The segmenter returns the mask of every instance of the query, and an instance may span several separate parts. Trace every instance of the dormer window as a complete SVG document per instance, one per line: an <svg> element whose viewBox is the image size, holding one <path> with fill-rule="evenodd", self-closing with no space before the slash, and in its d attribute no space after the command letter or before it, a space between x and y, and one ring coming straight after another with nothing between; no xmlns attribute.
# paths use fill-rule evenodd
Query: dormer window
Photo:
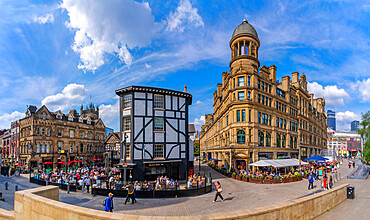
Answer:
<svg viewBox="0 0 370 220"><path fill-rule="evenodd" d="M69 121L73 121L73 116L69 116L68 119Z"/></svg>
<svg viewBox="0 0 370 220"><path fill-rule="evenodd" d="M46 117L45 113L42 113L42 119L46 120L45 119Z"/></svg>
<svg viewBox="0 0 370 220"><path fill-rule="evenodd" d="M62 119L62 116L61 115L57 115L56 118L58 119Z"/></svg>

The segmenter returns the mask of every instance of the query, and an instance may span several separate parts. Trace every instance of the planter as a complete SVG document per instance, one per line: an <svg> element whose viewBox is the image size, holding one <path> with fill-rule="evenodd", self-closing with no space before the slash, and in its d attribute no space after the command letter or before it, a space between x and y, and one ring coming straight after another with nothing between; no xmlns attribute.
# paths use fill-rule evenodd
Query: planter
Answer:
<svg viewBox="0 0 370 220"><path fill-rule="evenodd" d="M243 177L243 181L245 182L249 182L249 178L247 177Z"/></svg>
<svg viewBox="0 0 370 220"><path fill-rule="evenodd" d="M273 179L272 182L274 184L280 184L281 183L280 179Z"/></svg>
<svg viewBox="0 0 370 220"><path fill-rule="evenodd" d="M263 184L271 184L272 183L271 179L264 179L263 182Z"/></svg>
<svg viewBox="0 0 370 220"><path fill-rule="evenodd" d="M282 183L289 183L290 182L290 178L282 178Z"/></svg>
<svg viewBox="0 0 370 220"><path fill-rule="evenodd" d="M309 175L305 175L304 178L307 179L308 179Z"/></svg>
<svg viewBox="0 0 370 220"><path fill-rule="evenodd" d="M235 179L236 179L236 175L232 174L232 178Z"/></svg>
<svg viewBox="0 0 370 220"><path fill-rule="evenodd" d="M295 182L299 180L298 179L297 177L293 177L292 179L291 177L291 182Z"/></svg>
<svg viewBox="0 0 370 220"><path fill-rule="evenodd" d="M263 179L255 179L255 183L260 184L262 184L263 183Z"/></svg>
<svg viewBox="0 0 370 220"><path fill-rule="evenodd" d="M255 179L253 178L249 178L249 182L251 183L255 183Z"/></svg>
<svg viewBox="0 0 370 220"><path fill-rule="evenodd" d="M303 179L303 177L302 176L298 176L298 181L304 180Z"/></svg>
<svg viewBox="0 0 370 220"><path fill-rule="evenodd" d="M238 178L236 179L241 181L242 180L242 176L238 175L237 177Z"/></svg>

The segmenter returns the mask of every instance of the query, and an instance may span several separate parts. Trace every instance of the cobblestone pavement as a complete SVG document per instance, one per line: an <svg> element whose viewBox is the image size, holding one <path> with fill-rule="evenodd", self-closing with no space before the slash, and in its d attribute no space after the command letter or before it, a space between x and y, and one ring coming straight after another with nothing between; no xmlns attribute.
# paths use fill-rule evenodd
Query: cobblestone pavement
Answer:
<svg viewBox="0 0 370 220"><path fill-rule="evenodd" d="M309 182L305 180L293 183L281 184L258 184L248 183L225 177L205 165L202 165L202 170L207 170L212 172L213 181L220 181L223 188L223 195L226 201L213 203L215 193L213 192L203 195L195 197L174 198L160 199L143 199L137 198L138 202L133 205L131 204L123 205L124 198L114 198L114 211L121 213L144 215L179 216L189 216L210 214L248 209L279 203L303 196L313 192L320 188L320 182L315 182L316 188L310 191L306 190ZM60 191L60 201L72 204L99 210L103 210L102 202L105 197L99 196L94 197L90 194L84 194L80 192L67 194L65 191ZM4 177L0 177L0 191L4 193L4 180L10 180L13 191L6 191L5 195L7 205L0 201L0 208L4 208L9 210L13 209L14 189L14 184L19 183L21 189L37 187L37 185L29 183L27 178L17 177L12 177L9 179ZM348 166L341 166L339 172L342 179L338 183L334 183L334 186L349 181L344 177L353 171L348 169Z"/></svg>
<svg viewBox="0 0 370 220"><path fill-rule="evenodd" d="M370 219L370 180L369 178L366 180L359 180L355 179L349 180L350 179L343 180L343 183L350 183L350 185L355 187L355 200L348 199L339 205L330 210L316 219L322 220L326 219L345 220L352 219L350 220L361 219Z"/></svg>

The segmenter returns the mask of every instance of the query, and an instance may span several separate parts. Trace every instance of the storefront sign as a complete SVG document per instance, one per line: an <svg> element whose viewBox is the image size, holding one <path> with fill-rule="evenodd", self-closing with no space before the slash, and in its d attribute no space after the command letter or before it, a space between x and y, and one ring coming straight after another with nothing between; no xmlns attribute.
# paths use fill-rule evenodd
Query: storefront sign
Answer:
<svg viewBox="0 0 370 220"><path fill-rule="evenodd" d="M152 166L164 166L164 164L151 164L147 165L151 167Z"/></svg>
<svg viewBox="0 0 370 220"><path fill-rule="evenodd" d="M41 157L47 157L49 155L45 154L41 154Z"/></svg>

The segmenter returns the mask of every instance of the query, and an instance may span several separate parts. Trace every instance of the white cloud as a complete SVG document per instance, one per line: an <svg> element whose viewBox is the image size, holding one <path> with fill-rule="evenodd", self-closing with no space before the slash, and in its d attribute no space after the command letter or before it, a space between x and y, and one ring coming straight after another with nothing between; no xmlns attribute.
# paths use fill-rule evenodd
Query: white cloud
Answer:
<svg viewBox="0 0 370 220"><path fill-rule="evenodd" d="M145 63L145 67L148 68L152 67L150 66L152 65L148 65L150 64Z"/></svg>
<svg viewBox="0 0 370 220"><path fill-rule="evenodd" d="M76 31L72 48L75 52L79 53L81 62L77 67L81 69L94 71L105 63L105 55L110 54L117 55L126 65L131 65L133 58L128 49L145 46L149 44L159 27L155 21L148 3L146 2L138 2L131 0L123 0L119 1L113 0L100 1L88 0L72 1L74 0L64 0L60 6L68 11L69 19L67 26Z"/></svg>
<svg viewBox="0 0 370 220"><path fill-rule="evenodd" d="M204 23L201 17L198 13L198 9L193 7L189 0L181 0L175 12L171 12L168 17L167 20L167 30L170 31L177 29L181 32L183 32L185 28L182 23L186 23L194 25L196 27L204 26Z"/></svg>
<svg viewBox="0 0 370 220"><path fill-rule="evenodd" d="M350 123L355 120L360 120L361 118L362 117L358 115L353 112L349 111L344 111L346 112L337 112L336 114L337 130L350 130Z"/></svg>
<svg viewBox="0 0 370 220"><path fill-rule="evenodd" d="M11 113L12 114L6 113L0 116L0 129L10 129L11 122L22 118L25 117L25 113L17 112L19 111L15 111Z"/></svg>
<svg viewBox="0 0 370 220"><path fill-rule="evenodd" d="M51 95L46 97L42 100L42 105L46 105L48 109L52 111L61 110L65 110L71 108L72 106L79 105L83 104L83 102L87 95L87 89L85 89L84 85L74 84L68 84L62 91L62 93L59 93L55 95Z"/></svg>
<svg viewBox="0 0 370 220"><path fill-rule="evenodd" d="M199 118L195 118L194 123L195 128L196 130L200 130L201 126L205 124L205 117L204 115Z"/></svg>
<svg viewBox="0 0 370 220"><path fill-rule="evenodd" d="M336 85L329 85L324 87L316 82L311 82L313 83L308 82L308 90L312 93L314 94L315 98L320 97L324 97L325 99L326 106L334 107L336 106L340 106L344 105L344 99L350 98L347 92L343 89L339 89Z"/></svg>
<svg viewBox="0 0 370 220"><path fill-rule="evenodd" d="M366 79L368 80L358 81L350 86L353 88L351 89L357 90L361 97L363 103L364 102L370 102L370 78Z"/></svg>
<svg viewBox="0 0 370 220"><path fill-rule="evenodd" d="M49 23L53 23L54 22L54 18L53 14L49 14L51 13L47 14L46 14L42 16L36 17L33 18L33 22L41 24Z"/></svg>
<svg viewBox="0 0 370 220"><path fill-rule="evenodd" d="M195 104L202 104L203 102L199 100L198 101L197 100Z"/></svg>
<svg viewBox="0 0 370 220"><path fill-rule="evenodd" d="M113 130L117 130L119 127L119 99L114 105L110 104L109 105L101 104L99 107L99 114L103 121L106 126L115 129Z"/></svg>

